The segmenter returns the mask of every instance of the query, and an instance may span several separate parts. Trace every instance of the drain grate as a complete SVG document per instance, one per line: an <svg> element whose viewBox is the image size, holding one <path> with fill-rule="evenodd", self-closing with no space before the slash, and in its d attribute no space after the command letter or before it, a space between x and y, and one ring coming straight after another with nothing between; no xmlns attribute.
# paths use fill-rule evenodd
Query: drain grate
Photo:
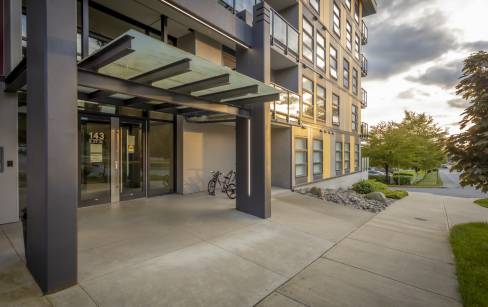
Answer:
<svg viewBox="0 0 488 307"><path fill-rule="evenodd" d="M428 219L417 217L413 218L420 221L428 221Z"/></svg>

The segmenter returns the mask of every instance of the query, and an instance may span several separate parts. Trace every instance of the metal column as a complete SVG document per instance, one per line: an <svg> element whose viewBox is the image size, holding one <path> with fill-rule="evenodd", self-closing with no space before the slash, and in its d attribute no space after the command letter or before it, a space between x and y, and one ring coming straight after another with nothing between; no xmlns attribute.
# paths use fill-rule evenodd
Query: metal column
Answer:
<svg viewBox="0 0 488 307"><path fill-rule="evenodd" d="M27 60L27 85L28 89L27 102L27 145L28 149L27 176L27 230L26 255L28 268L44 293L52 293L77 284L77 219L78 185L77 169L78 167L77 84L76 41L76 0L27 0L27 33L28 37Z"/></svg>

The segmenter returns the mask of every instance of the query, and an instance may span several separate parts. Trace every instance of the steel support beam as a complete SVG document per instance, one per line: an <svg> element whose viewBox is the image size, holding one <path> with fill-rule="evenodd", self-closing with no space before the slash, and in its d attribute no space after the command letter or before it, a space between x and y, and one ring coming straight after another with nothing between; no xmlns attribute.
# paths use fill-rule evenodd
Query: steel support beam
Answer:
<svg viewBox="0 0 488 307"><path fill-rule="evenodd" d="M190 107L198 109L228 114L241 117L249 117L248 111L224 104L216 103L193 97L189 95L177 93L167 90L126 80L100 74L82 69L78 69L78 85L86 87L134 96L150 100L174 104L180 106Z"/></svg>
<svg viewBox="0 0 488 307"><path fill-rule="evenodd" d="M230 76L231 75L227 74L220 75L204 79L193 82L170 88L170 90L176 92L189 94L193 92L204 90L212 88L229 84L230 80Z"/></svg>
<svg viewBox="0 0 488 307"><path fill-rule="evenodd" d="M206 99L214 101L220 101L225 99L229 99L242 96L249 94L254 94L258 93L258 85L250 85L252 86L247 86L229 90L200 96L198 97L201 98Z"/></svg>
<svg viewBox="0 0 488 307"><path fill-rule="evenodd" d="M22 89L26 84L27 82L27 63L26 58L23 58L19 64L9 73L5 79L6 86L5 89L6 92L15 92Z"/></svg>
<svg viewBox="0 0 488 307"><path fill-rule="evenodd" d="M244 98L233 100L225 100L225 103L227 103L240 106L249 104L262 103L279 100L281 94L277 93L276 94L272 94L260 96Z"/></svg>
<svg viewBox="0 0 488 307"><path fill-rule="evenodd" d="M84 58L88 57L89 53L89 0L81 0L81 33L81 52L82 58Z"/></svg>
<svg viewBox="0 0 488 307"><path fill-rule="evenodd" d="M43 292L49 294L77 284L77 221L78 187L78 157L77 94L76 31L77 6L75 0L27 0L27 35L29 39L27 51L27 84L29 91L27 98L27 145L29 149L27 163L27 227L26 254L27 266Z"/></svg>
<svg viewBox="0 0 488 307"><path fill-rule="evenodd" d="M82 60L78 65L78 67L88 70L96 71L102 67L107 65L135 51L131 47L131 41L134 38L128 35L125 35L111 42L103 48L94 53L90 56Z"/></svg>

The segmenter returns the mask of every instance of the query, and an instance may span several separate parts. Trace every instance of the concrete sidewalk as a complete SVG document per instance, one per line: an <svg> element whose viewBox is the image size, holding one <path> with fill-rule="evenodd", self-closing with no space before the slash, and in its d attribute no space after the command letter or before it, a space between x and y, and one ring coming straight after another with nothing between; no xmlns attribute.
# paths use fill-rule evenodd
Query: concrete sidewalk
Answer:
<svg viewBox="0 0 488 307"><path fill-rule="evenodd" d="M405 199L397 202L348 236L261 302L258 306L443 306L462 306L457 289L454 261L448 240L449 228L456 224L474 221L488 221L488 209L473 204L473 199L446 197L422 193L413 193Z"/></svg>

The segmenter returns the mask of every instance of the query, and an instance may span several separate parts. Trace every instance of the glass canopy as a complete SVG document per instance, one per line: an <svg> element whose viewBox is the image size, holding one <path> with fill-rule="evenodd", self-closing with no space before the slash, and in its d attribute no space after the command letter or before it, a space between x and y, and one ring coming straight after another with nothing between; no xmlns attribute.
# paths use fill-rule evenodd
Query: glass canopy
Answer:
<svg viewBox="0 0 488 307"><path fill-rule="evenodd" d="M110 63L98 68L98 73L122 79L145 83L160 88L201 98L211 102L240 105L239 102L262 102L267 97L279 94L276 89L252 78L237 72L225 66L216 64L197 56L131 29L113 41L114 42L124 37L130 36L130 52ZM110 43L80 62L80 66L86 60L111 47ZM111 98L120 98L115 94L111 94ZM152 73L153 78L147 77ZM159 104L162 102L150 102ZM267 101L275 100L271 98ZM84 92L88 91L85 87Z"/></svg>

